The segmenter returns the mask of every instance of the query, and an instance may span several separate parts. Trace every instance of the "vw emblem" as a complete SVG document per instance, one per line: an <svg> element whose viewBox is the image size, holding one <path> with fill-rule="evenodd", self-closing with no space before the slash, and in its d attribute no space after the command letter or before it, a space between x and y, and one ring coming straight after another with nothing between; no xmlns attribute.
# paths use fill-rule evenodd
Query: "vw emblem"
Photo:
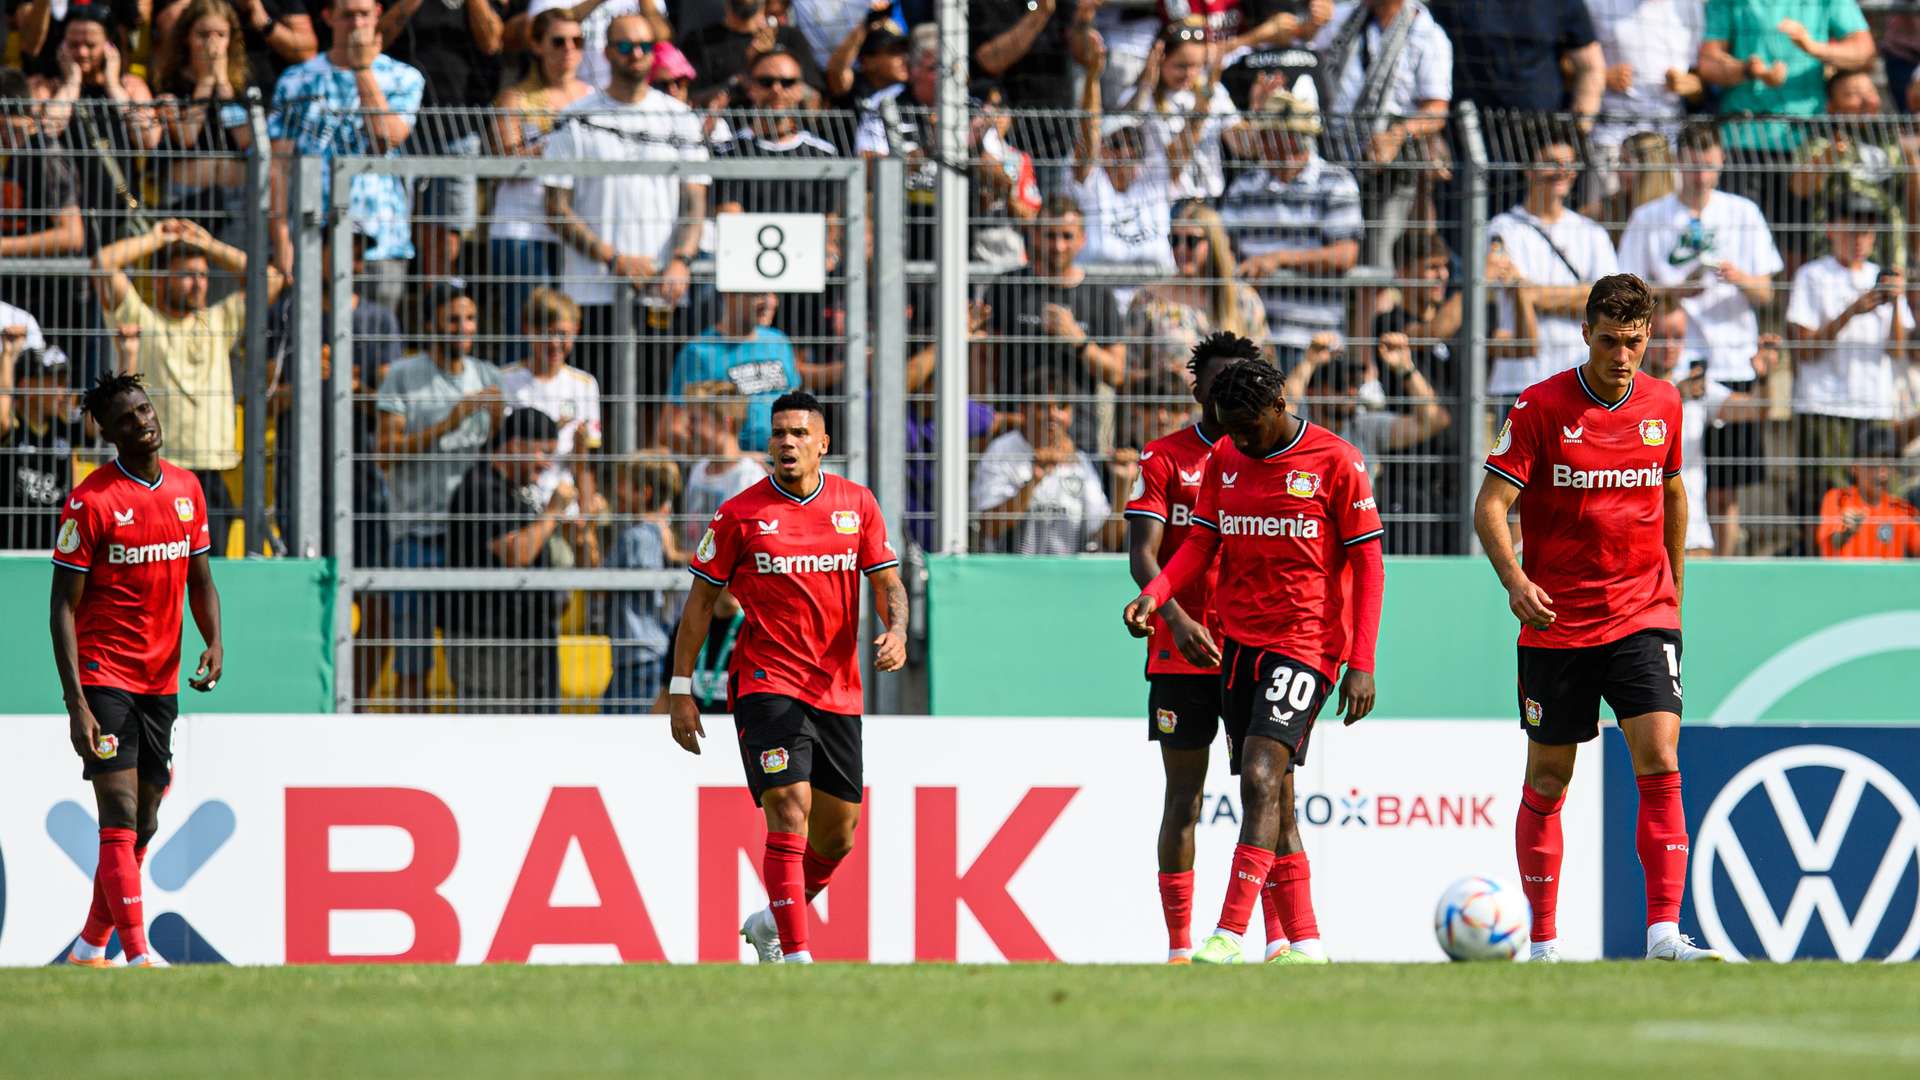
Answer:
<svg viewBox="0 0 1920 1080"><path fill-rule="evenodd" d="M1781 963L1796 957L1814 919L1818 918L1840 961L1863 960L1920 853L1920 802L1891 772L1869 757L1837 746L1816 744L1781 748L1750 763L1729 779L1706 811L1694 840L1691 889L1706 941L1731 959L1744 958L1725 926L1720 907L1723 899L1737 901L1768 959ZM1832 872L1869 788L1890 807L1898 823L1865 889L1850 912L1834 883ZM1759 839L1752 808L1740 815L1746 838L1734 825L1733 816L1757 791L1776 821L1792 865L1777 855L1755 861L1746 845ZM1789 777L1796 769L1839 773L1830 803L1816 830ZM1920 901L1914 901L1914 910L1896 916L1908 920L1904 933L1885 957L1888 962L1907 961L1920 952ZM1755 865L1771 872L1776 885L1771 894L1787 898L1784 907L1777 906ZM1716 868L1723 868L1731 886L1731 898L1716 893ZM1782 873L1792 875L1791 893L1779 886Z"/></svg>

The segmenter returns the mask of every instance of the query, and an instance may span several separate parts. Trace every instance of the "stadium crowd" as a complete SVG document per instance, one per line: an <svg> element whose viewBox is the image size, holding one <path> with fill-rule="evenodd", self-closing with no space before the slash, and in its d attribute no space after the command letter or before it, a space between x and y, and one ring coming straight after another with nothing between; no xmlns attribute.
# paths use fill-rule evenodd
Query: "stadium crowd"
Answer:
<svg viewBox="0 0 1920 1080"><path fill-rule="evenodd" d="M362 173L353 178L352 441L355 563L402 568L592 566L650 569L684 563L713 507L760 478L770 401L791 388L844 397L848 305L843 278L818 295L719 294L705 270L717 211L824 212L831 273L849 243L901 243L914 267L908 289L908 526L919 547L933 546L934 196L942 168L970 177L969 433L974 547L1039 555L1122 549L1120 517L1145 443L1193 419L1186 350L1217 328L1254 337L1286 373L1289 401L1366 453L1395 553L1460 551L1464 433L1497 430L1506 399L1583 358L1579 318L1590 282L1621 269L1647 277L1662 298L1647 368L1683 387L1695 550L1719 554L1920 557L1908 459L1920 441L1920 373L1909 363L1911 220L1920 203L1920 10L1866 18L1855 0L1158 0L970 0L968 161L940 161L933 108L943 60L932 0L506 0L29 0L11 5L0 73L0 548L46 548L59 503L96 440L72 414L73 392L108 366L140 371L155 389L172 460L201 474L217 527L240 513L237 351L248 303L269 305L273 431L285 427L293 260L285 166L274 168L269 296L239 288L254 223L241 206L256 92L275 156L498 156L685 163L677 175L559 175L496 182ZM392 648L396 698L426 698L434 627L445 632L447 673L465 698L554 697L554 652L523 647L595 626L616 640L609 695L641 708L657 694L673 603L657 592L592 599L527 592L365 599L363 619ZM844 237L839 184L703 177L709 159L905 157L908 219L904 238ZM1468 414L1472 326L1484 327L1490 411ZM1476 190L1459 105L1474 103L1489 161ZM1482 267L1487 310L1467 311L1471 266ZM638 403L625 422L612 404L622 385Z"/></svg>

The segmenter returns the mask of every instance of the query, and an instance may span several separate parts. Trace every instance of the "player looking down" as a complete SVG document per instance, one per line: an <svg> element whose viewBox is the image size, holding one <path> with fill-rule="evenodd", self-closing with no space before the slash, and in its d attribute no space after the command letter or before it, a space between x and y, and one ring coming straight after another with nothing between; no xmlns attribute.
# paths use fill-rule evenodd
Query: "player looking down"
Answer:
<svg viewBox="0 0 1920 1080"><path fill-rule="evenodd" d="M1530 739L1516 834L1518 865L1533 914L1532 959L1558 961L1556 915L1563 849L1560 813L1580 744L1599 735L1599 701L1606 699L1627 742L1640 793L1636 845L1645 876L1648 959L1721 960L1678 933L1688 848L1677 756L1682 704L1680 615L1688 510L1681 470L1682 401L1675 386L1639 371L1650 337L1654 298L1641 278L1622 273L1598 280L1587 299L1583 335L1590 351L1585 363L1522 390L1489 455L1475 509L1475 529L1519 619L1517 704L1522 728ZM1507 522L1518 501L1525 562L1517 558Z"/></svg>
<svg viewBox="0 0 1920 1080"><path fill-rule="evenodd" d="M162 425L138 375L104 375L84 397L84 406L118 456L94 471L73 489L63 509L53 552L51 627L54 657L70 722L70 740L96 793L100 842L91 909L66 959L78 966L107 967L109 938L117 930L128 966L157 966L162 962L147 946L142 903L142 870L148 845L157 830L157 811L171 781L173 726L177 717L183 591L205 646L189 685L198 692L212 691L222 674L223 654L219 600L210 571L211 540L203 491L195 475L161 459Z"/></svg>
<svg viewBox="0 0 1920 1080"><path fill-rule="evenodd" d="M762 868L770 906L748 918L741 931L763 962L808 963L808 905L852 848L863 794L861 723L862 689L857 650L861 577L872 576L876 609L887 629L875 640L875 669L888 673L903 667L909 601L880 509L868 488L820 470L829 445L822 408L813 395L795 391L773 402L768 450L773 473L722 504L696 547L690 569L695 578L676 639L669 699L672 738L684 749L697 755L704 732L691 680L721 589L730 591L746 617L729 666L729 694L749 789L765 816L768 832Z"/></svg>
<svg viewBox="0 0 1920 1080"><path fill-rule="evenodd" d="M1211 382L1211 402L1227 439L1215 444L1192 515L1195 527L1167 567L1125 608L1124 621L1137 636L1150 632L1154 613L1219 560L1216 605L1222 628L1222 704L1232 769L1240 775L1245 815L1218 927L1191 958L1196 963L1238 963L1254 900L1279 862L1298 896L1283 897L1282 907L1311 912L1305 852L1275 857L1282 837L1294 831L1292 803L1282 798L1287 771L1305 758L1313 724L1343 661L1348 665L1338 704L1349 725L1364 717L1374 705L1374 650L1384 589L1384 567L1378 542L1383 532L1363 457L1351 444L1287 411L1281 372L1266 364L1242 362L1220 370ZM1292 947L1275 962L1324 964L1326 957L1316 926L1287 926ZM1352 641L1348 637L1342 574L1352 565Z"/></svg>

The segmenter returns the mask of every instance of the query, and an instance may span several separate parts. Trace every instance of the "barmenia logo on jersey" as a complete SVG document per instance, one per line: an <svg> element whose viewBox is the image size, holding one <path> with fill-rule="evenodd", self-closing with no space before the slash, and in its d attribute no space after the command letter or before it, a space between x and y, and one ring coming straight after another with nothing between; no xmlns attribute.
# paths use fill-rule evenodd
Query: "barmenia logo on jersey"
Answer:
<svg viewBox="0 0 1920 1080"><path fill-rule="evenodd" d="M151 544L134 546L114 544L108 546L108 563L113 564L136 565L186 558L190 556L190 544L186 539L165 544Z"/></svg>
<svg viewBox="0 0 1920 1080"><path fill-rule="evenodd" d="M1173 734L1177 727L1178 719L1176 712L1170 709L1161 708L1156 710L1155 719L1157 728L1163 734Z"/></svg>
<svg viewBox="0 0 1920 1080"><path fill-rule="evenodd" d="M776 748L762 752L760 756L760 762L763 772L769 774L782 772L787 768L789 761L788 751L784 748Z"/></svg>
<svg viewBox="0 0 1920 1080"><path fill-rule="evenodd" d="M1291 537L1312 539L1320 537L1320 519L1297 515L1291 518L1280 518L1272 516L1222 515L1220 522L1220 531L1223 536Z"/></svg>
<svg viewBox="0 0 1920 1080"><path fill-rule="evenodd" d="M1552 474L1552 485L1558 488L1591 489L1632 488L1660 486L1663 482L1662 470L1656 465L1638 469L1610 469L1576 470L1565 464L1554 464Z"/></svg>
<svg viewBox="0 0 1920 1080"><path fill-rule="evenodd" d="M1292 470L1287 474L1286 487L1289 494L1301 498L1311 498L1320 490L1321 479L1317 474L1303 470Z"/></svg>
<svg viewBox="0 0 1920 1080"><path fill-rule="evenodd" d="M843 534L857 534L859 530L860 520L858 512L850 510L839 510L832 513L831 520L836 532Z"/></svg>
<svg viewBox="0 0 1920 1080"><path fill-rule="evenodd" d="M1660 419L1646 419L1639 422L1639 431L1644 445L1653 446L1664 445L1667 438L1667 426L1665 421Z"/></svg>
<svg viewBox="0 0 1920 1080"><path fill-rule="evenodd" d="M763 552L754 552L755 568L758 573L770 574L832 573L853 571L857 569L857 555L850 550L841 554L776 556Z"/></svg>

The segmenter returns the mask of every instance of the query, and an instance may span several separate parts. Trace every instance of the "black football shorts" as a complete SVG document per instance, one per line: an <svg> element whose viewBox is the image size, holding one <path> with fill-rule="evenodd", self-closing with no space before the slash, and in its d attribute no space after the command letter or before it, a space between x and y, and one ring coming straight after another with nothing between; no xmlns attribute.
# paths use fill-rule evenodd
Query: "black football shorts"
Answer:
<svg viewBox="0 0 1920 1080"><path fill-rule="evenodd" d="M1221 708L1221 678L1217 675L1187 674L1149 674L1148 738L1169 748L1182 750L1203 749L1211 745L1219 728Z"/></svg>
<svg viewBox="0 0 1920 1080"><path fill-rule="evenodd" d="M1292 753L1290 768L1304 762L1314 721L1332 690L1332 682L1309 665L1282 653L1242 646L1228 638L1223 645L1223 717L1228 738L1231 773L1240 774L1244 739L1257 735L1286 744Z"/></svg>
<svg viewBox="0 0 1920 1080"><path fill-rule="evenodd" d="M816 790L848 802L860 803L863 791L862 718L827 712L790 696L768 693L755 693L735 698L733 713L746 778L756 806L767 789L805 782Z"/></svg>
<svg viewBox="0 0 1920 1080"><path fill-rule="evenodd" d="M136 694L114 688L85 686L82 693L99 726L101 737L110 744L110 756L89 755L83 762L83 780L113 772L136 769L142 783L164 787L171 782L173 732L178 713L178 695Z"/></svg>
<svg viewBox="0 0 1920 1080"><path fill-rule="evenodd" d="M1522 646L1518 648L1518 703L1521 726L1532 740L1549 746L1587 742L1599 734L1599 702L1604 698L1618 720L1656 712L1682 713L1681 636L1677 630L1647 629L1603 645L1565 649Z"/></svg>

